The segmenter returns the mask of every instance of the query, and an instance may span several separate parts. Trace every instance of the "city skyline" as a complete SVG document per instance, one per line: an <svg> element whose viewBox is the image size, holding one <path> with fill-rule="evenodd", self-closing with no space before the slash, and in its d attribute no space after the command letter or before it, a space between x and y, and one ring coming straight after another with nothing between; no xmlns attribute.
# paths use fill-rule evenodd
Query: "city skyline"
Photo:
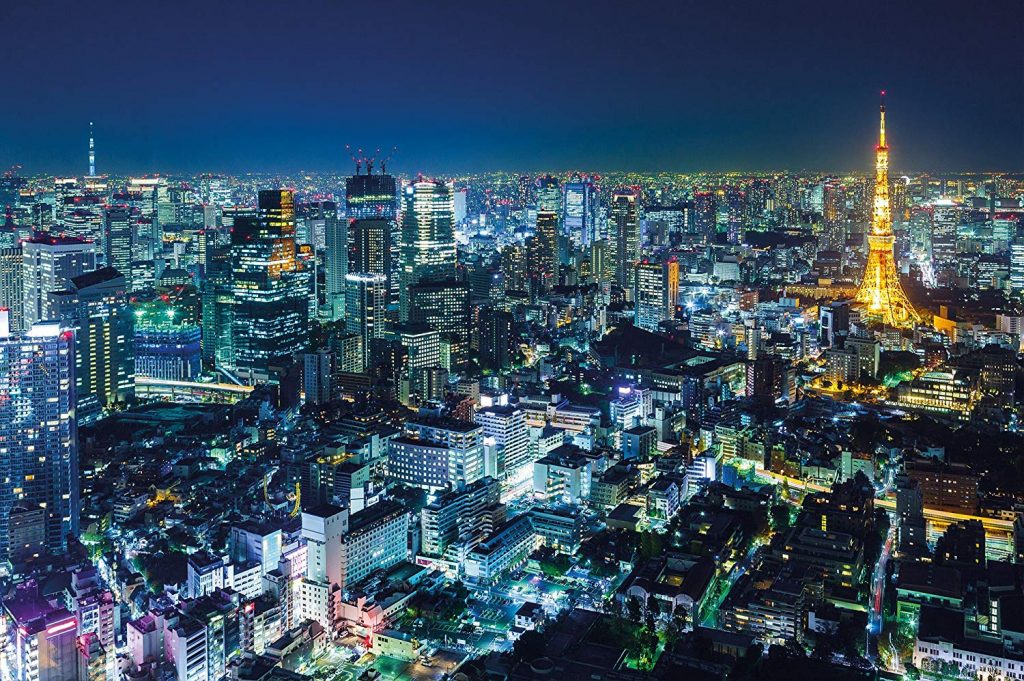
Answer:
<svg viewBox="0 0 1024 681"><path fill-rule="evenodd" d="M1013 18L1023 11L1015 2L989 2L989 16L1004 16L1008 21L959 22L952 2L933 3L926 14L915 7L868 3L847 6L788 3L784 8L747 8L739 17L704 5L649 4L618 22L619 6L609 3L546 5L528 2L499 10L446 3L429 7L398 1L341 9L316 2L300 6L281 23L276 6L186 3L171 17L140 7L126 31L124 14L111 7L60 2L7 8L6 22L26 28L11 35L7 93L17 105L0 114L0 141L5 165L20 163L28 174L77 172L87 164L85 147L90 121L95 125L98 172L119 174L264 171L277 172L348 170L347 145L400 150L392 164L396 172L429 174L584 167L600 170L674 171L855 170L871 164L862 143L873 124L862 112L882 88L891 92L894 169L931 172L1024 170L1024 70L1013 50ZM42 32L44 27L76 38L55 43Z"/></svg>
<svg viewBox="0 0 1024 681"><path fill-rule="evenodd" d="M51 1L0 8L7 51L0 136L0 681L644 681L661 680L996 681L1024 678L1024 86L1018 44L1024 4L990 0L969 15L959 3L627 3L523 0L513 3L182 0L164 5Z"/></svg>

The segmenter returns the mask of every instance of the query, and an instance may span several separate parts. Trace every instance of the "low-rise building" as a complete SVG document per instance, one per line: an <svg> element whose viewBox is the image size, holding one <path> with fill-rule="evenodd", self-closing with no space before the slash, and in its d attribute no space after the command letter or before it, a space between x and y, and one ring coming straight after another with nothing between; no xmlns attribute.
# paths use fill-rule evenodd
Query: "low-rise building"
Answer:
<svg viewBox="0 0 1024 681"><path fill-rule="evenodd" d="M584 528L584 519L577 509L570 507L554 508L534 507L528 513L540 544L556 551L572 555L578 551L582 540Z"/></svg>
<svg viewBox="0 0 1024 681"><path fill-rule="evenodd" d="M528 515L520 515L507 522L481 543L468 553L464 567L467 580L482 583L492 583L505 573L525 563L530 554L537 548L537 536Z"/></svg>

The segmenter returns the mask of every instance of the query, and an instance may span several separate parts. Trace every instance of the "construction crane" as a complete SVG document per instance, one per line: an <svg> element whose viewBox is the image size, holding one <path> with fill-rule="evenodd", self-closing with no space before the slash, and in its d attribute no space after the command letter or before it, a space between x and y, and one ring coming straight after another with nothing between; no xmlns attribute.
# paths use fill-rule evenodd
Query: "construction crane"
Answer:
<svg viewBox="0 0 1024 681"><path fill-rule="evenodd" d="M351 145L347 144L345 146L346 151L349 155L351 160L355 163L356 169L356 175L360 174L362 166L365 160L362 149L357 149L356 153L352 153Z"/></svg>
<svg viewBox="0 0 1024 681"><path fill-rule="evenodd" d="M393 149L385 157L380 160L381 174L386 174L386 165L393 157L398 151L397 145L391 148Z"/></svg>
<svg viewBox="0 0 1024 681"><path fill-rule="evenodd" d="M386 174L386 165L398 151L398 147L394 146L386 156L381 157L381 149L377 147L372 156L367 156L362 148L358 149L353 154L351 145L346 144L345 148L351 159L356 166L356 175L360 174L364 165L368 175L373 173L374 166L379 164L381 174Z"/></svg>

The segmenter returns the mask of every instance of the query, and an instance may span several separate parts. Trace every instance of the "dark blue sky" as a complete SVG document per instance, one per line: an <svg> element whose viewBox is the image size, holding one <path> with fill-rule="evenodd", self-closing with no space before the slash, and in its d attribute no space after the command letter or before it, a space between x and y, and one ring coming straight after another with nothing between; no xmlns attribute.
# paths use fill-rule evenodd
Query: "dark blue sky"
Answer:
<svg viewBox="0 0 1024 681"><path fill-rule="evenodd" d="M514 1L470 2L375 0L179 0L164 2L40 0L0 3L3 108L0 112L0 164L23 163L26 172L85 172L87 121L95 120L100 172L348 170L345 146L401 147L393 167L403 172L450 172L493 169L693 170L698 169L870 169L878 88L888 88L893 166L902 170L1024 170L1024 4L1017 0L967 2L908 0L705 2Z"/></svg>

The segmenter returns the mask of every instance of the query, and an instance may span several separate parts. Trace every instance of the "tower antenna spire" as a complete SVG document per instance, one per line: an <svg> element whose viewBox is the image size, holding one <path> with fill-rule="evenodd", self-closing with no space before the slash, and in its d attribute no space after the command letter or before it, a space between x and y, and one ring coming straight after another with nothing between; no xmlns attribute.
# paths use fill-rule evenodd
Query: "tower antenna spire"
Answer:
<svg viewBox="0 0 1024 681"><path fill-rule="evenodd" d="M96 174L95 159L95 152L93 128L93 122L90 121L89 128L89 176L94 178Z"/></svg>
<svg viewBox="0 0 1024 681"><path fill-rule="evenodd" d="M880 117L879 140L879 148L882 149L887 148L885 124L885 99L886 91L881 89L880 96Z"/></svg>

